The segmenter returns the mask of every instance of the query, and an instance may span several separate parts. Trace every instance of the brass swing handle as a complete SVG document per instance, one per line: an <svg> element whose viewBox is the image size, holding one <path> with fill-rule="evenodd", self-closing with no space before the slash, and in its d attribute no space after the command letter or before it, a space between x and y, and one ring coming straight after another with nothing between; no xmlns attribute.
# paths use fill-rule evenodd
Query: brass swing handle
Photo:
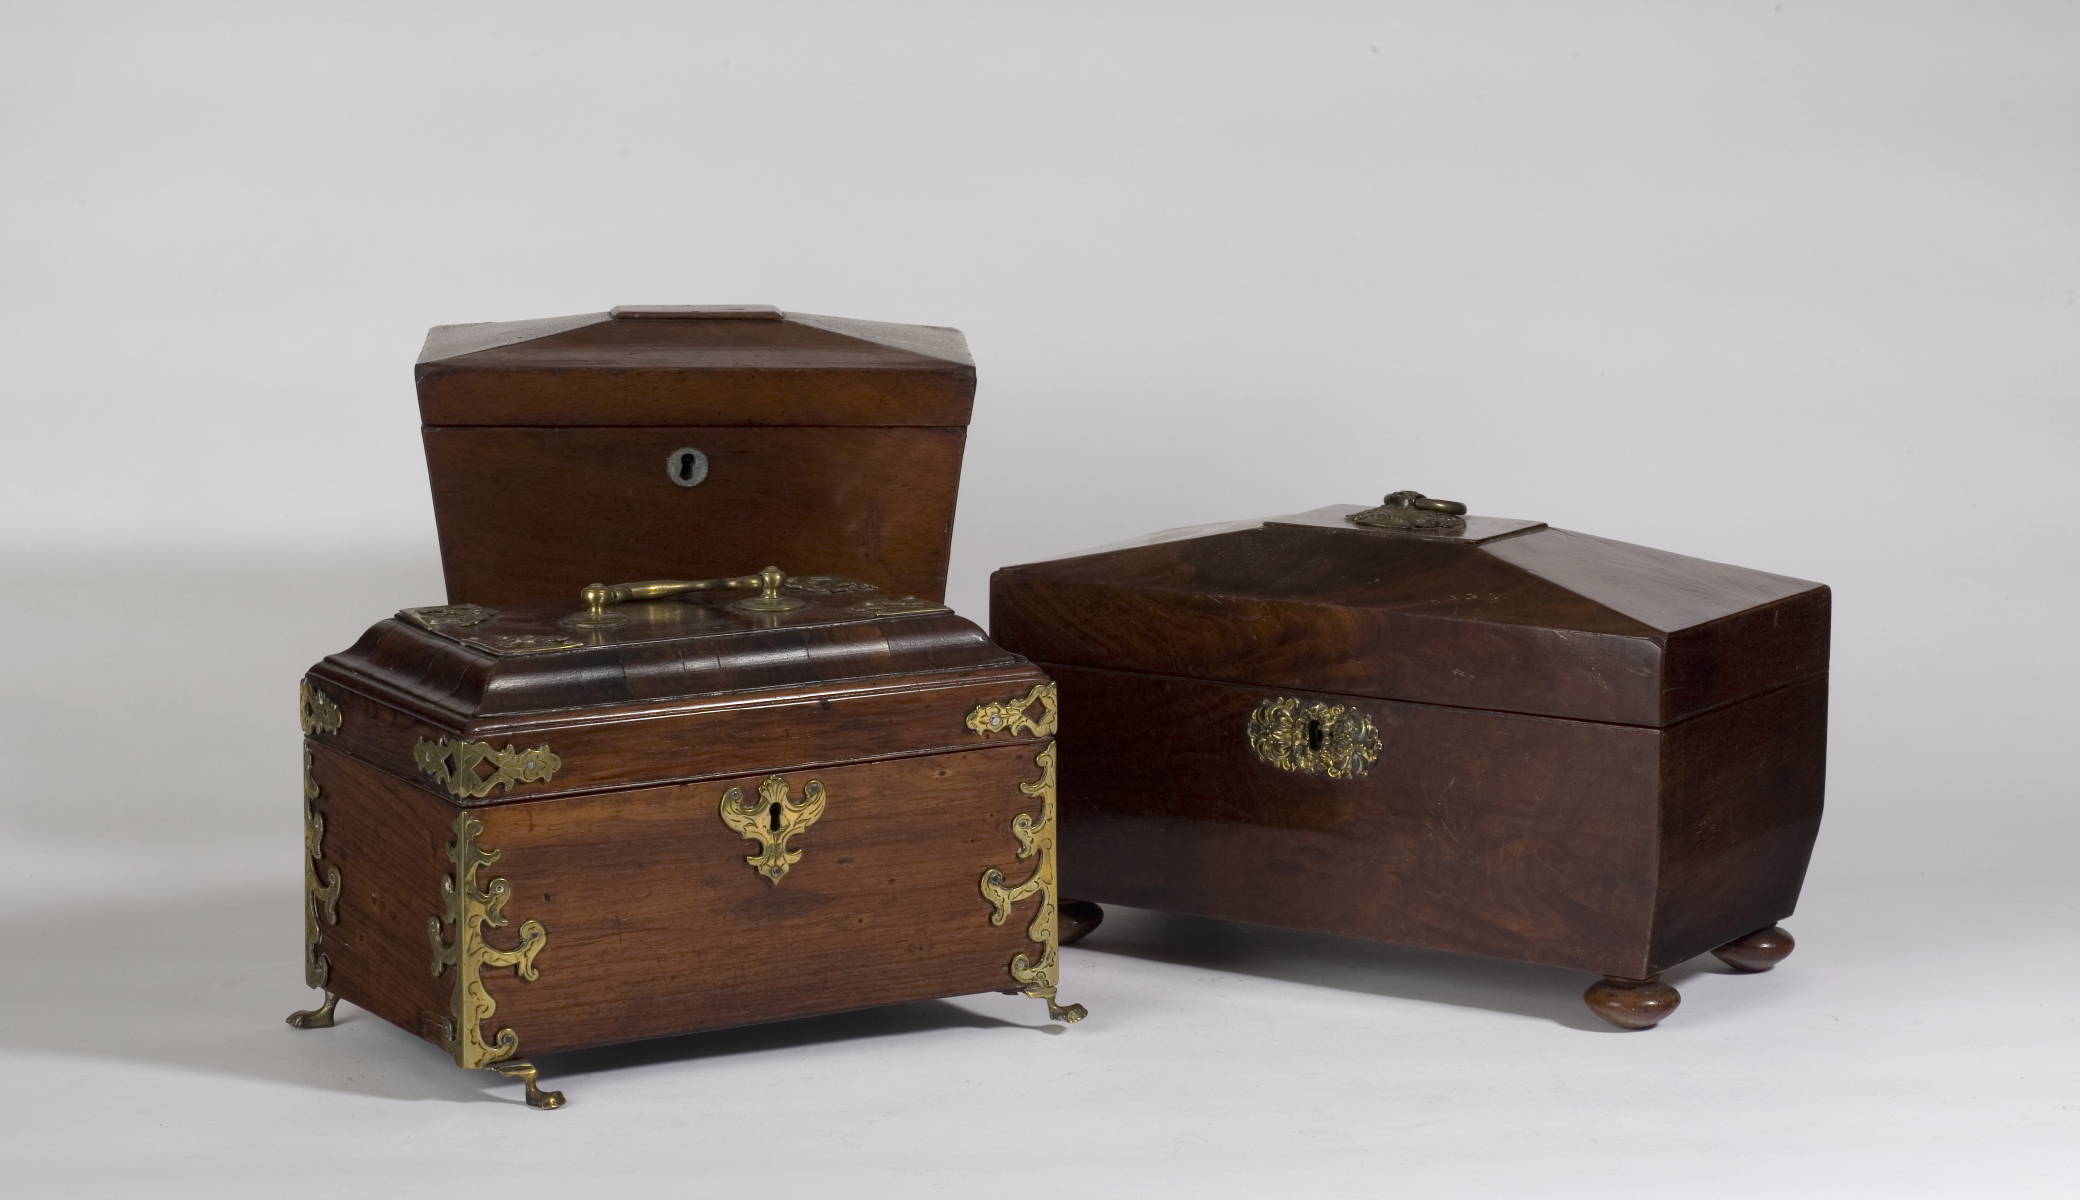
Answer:
<svg viewBox="0 0 2080 1200"><path fill-rule="evenodd" d="M610 605L635 601L661 599L693 592L720 590L754 590L758 594L735 602L732 607L751 612L782 612L804 607L805 601L779 595L788 578L777 566L767 566L754 574L694 581L666 580L633 582L610 585L594 583L581 590L581 599L586 606L586 611L568 619L574 624L595 626L617 624L627 619L605 611Z"/></svg>

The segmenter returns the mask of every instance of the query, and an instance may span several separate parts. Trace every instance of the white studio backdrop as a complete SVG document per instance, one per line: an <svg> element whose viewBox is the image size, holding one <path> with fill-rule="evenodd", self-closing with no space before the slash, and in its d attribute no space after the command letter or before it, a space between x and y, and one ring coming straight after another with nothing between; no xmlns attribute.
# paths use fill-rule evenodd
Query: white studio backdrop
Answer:
<svg viewBox="0 0 2080 1200"><path fill-rule="evenodd" d="M321 1047L276 1037L278 1013L298 1005L293 678L381 615L441 597L410 371L426 326L656 303L740 303L963 328L981 376L953 555L952 603L981 620L990 569L1185 524L1266 516L1413 488L1509 515L1832 583L1837 596L1830 810L1789 962L1628 1041L1556 1024L1578 982L1305 939L1121 921L1114 952L1071 951L1095 1019L1061 1040L942 1030L964 1088L1007 1087L979 1054L1098 1123L1048 1143L1075 1195L1360 1190L1391 1166L1434 1194L1596 1191L1618 1170L1697 1168L1690 1191L1742 1184L1711 1165L1783 1155L1779 1190L2050 1194L2079 1182L2070 1096L2077 813L2068 746L2080 456L2080 7L2063 3L750 4L12 4L0 26L0 565L8 625L0 772L1 1048L0 1159L46 1190L159 1176L260 1195L338 1111L361 1123L371 1167L407 1187L425 1140L383 1143L392 1126L519 1141L537 1177L586 1176L585 1145L611 1145L631 1173L665 1161L664 1144L727 1146L697 1120L748 1096L775 1112L806 1101L779 1082L799 1063L843 1136L796 1168L870 1194L951 1194L1019 1159L902 1137L970 1110L931 1078L933 1038L808 1030L704 1060L600 1067L558 1117L515 1116L368 1027ZM1243 1079L1175 1073L1231 1036L1259 1037ZM1201 1112L1175 1098L1205 1089L1264 1101ZM342 1097L326 1074L408 1074ZM1135 1019L1105 1034L1106 990Z"/></svg>

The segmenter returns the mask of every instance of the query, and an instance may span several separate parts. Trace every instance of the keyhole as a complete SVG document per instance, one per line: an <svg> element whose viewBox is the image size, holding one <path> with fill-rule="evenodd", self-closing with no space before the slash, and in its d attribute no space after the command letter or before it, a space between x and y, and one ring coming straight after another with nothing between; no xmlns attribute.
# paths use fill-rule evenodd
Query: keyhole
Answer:
<svg viewBox="0 0 2080 1200"><path fill-rule="evenodd" d="M776 802L769 806L768 817L770 831L777 833L781 831L782 806Z"/></svg>
<svg viewBox="0 0 2080 1200"><path fill-rule="evenodd" d="M690 488L703 482L708 472L709 464L707 456L695 447L682 447L671 452L667 459L667 474L671 481L678 486Z"/></svg>
<svg viewBox="0 0 2080 1200"><path fill-rule="evenodd" d="M1310 750L1319 751L1324 743L1324 732L1321 723L1317 720L1308 720L1307 725L1307 739Z"/></svg>

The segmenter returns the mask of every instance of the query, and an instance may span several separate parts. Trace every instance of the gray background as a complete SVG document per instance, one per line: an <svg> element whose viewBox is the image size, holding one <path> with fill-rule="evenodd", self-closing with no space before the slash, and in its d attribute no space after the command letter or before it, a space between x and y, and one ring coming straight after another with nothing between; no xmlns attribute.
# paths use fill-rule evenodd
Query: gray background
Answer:
<svg viewBox="0 0 2080 1200"><path fill-rule="evenodd" d="M0 753L0 1175L71 1193L454 1194L459 1174L578 1196L620 1174L673 1192L1261 1196L1269 1194L2072 1194L2077 1165L2072 753L2080 215L2080 6L2047 3L814 5L99 4L12 7L0 45L0 541L7 637ZM989 569L1180 524L1264 516L1411 487L1511 515L1832 583L1837 595L1830 808L1786 967L1753 979L1688 970L1683 1011L1651 1035L1596 1032L1572 974L1125 912L1065 965L1065 992L1095 1015L1063 1037L1041 1034L1034 1005L990 996L551 1061L573 1105L550 1117L363 1013L312 1035L279 1024L300 1005L294 678L390 609L441 597L409 372L425 326L661 302L743 302L966 329L981 375L953 564L955 605L980 617Z"/></svg>

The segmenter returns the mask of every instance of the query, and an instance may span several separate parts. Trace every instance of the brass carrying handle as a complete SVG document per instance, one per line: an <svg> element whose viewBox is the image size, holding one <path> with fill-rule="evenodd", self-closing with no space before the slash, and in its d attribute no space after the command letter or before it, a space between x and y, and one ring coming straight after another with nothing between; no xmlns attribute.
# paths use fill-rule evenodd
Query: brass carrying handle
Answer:
<svg viewBox="0 0 2080 1200"><path fill-rule="evenodd" d="M570 624L585 626L604 626L624 623L628 618L606 612L609 605L636 601L661 599L693 592L720 590L755 590L758 594L735 602L731 607L749 612L783 612L804 607L806 602L779 594L788 577L776 566L767 566L754 574L693 581L675 580L642 581L609 585L596 582L583 589L580 596L587 609L567 619Z"/></svg>

